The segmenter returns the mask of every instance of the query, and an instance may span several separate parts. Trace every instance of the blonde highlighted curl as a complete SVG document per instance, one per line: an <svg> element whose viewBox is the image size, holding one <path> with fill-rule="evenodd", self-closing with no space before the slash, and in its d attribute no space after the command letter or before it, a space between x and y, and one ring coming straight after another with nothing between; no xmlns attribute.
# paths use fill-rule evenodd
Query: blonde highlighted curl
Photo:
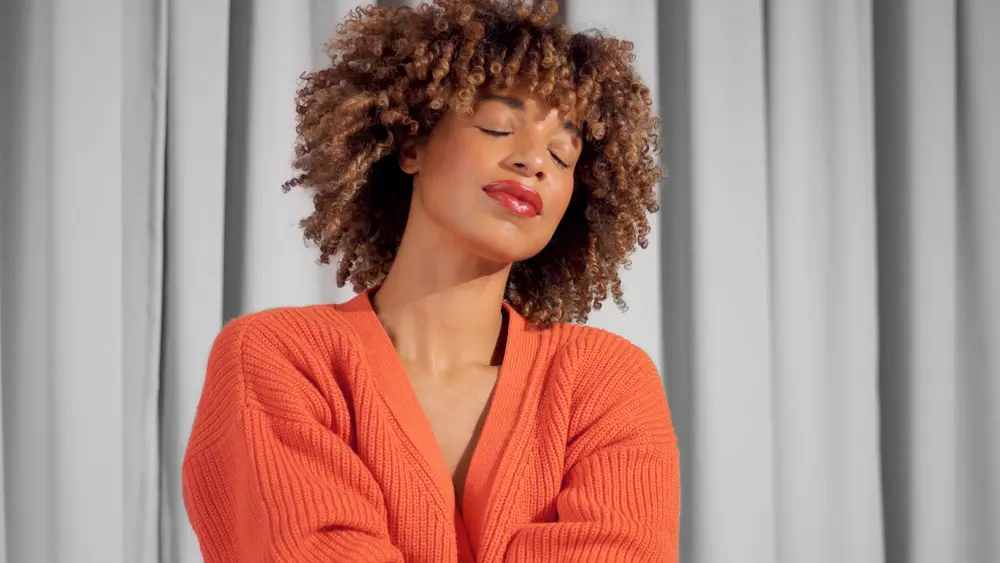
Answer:
<svg viewBox="0 0 1000 563"><path fill-rule="evenodd" d="M417 8L372 6L354 9L340 26L329 48L331 66L303 76L297 100L296 177L285 183L284 190L300 186L314 193L314 212L300 222L306 239L318 245L322 264L339 254L338 286L350 281L357 292L380 283L389 271L405 228L412 192L412 178L398 168L397 138L428 133L449 108L470 113L484 87L503 88L522 83L562 111L582 116L584 137L582 153L576 167L572 200L550 243L537 256L513 265L504 298L534 326L545 327L559 321L581 322L610 295L618 307L625 308L619 272L636 246L646 248L649 229L647 215L658 208L653 188L660 180L658 122L651 114L651 95L633 68L633 44L593 32L575 33L551 20L557 10L554 2L525 3L511 0L434 0Z"/></svg>

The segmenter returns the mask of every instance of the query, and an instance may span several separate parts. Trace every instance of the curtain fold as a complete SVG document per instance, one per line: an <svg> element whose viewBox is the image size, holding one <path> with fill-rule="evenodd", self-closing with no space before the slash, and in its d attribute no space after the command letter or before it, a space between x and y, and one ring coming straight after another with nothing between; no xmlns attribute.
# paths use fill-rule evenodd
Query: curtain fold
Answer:
<svg viewBox="0 0 1000 563"><path fill-rule="evenodd" d="M678 427L690 426L691 441L684 455L692 457L690 473L682 476L684 492L694 498L690 516L685 511L689 505L682 499L682 527L692 527L690 542L681 548L684 560L714 562L743 560L777 561L775 517L775 443L773 423L772 351L769 234L770 211L768 193L765 46L761 4L700 1L688 3L688 41L690 73L687 83L673 86L689 90L690 135L688 185L667 188L690 191L691 239L691 372L683 375L691 378L690 419L675 421Z"/></svg>
<svg viewBox="0 0 1000 563"><path fill-rule="evenodd" d="M664 177L648 249L637 252L623 278L629 311L606 305L590 322L635 341L652 356L662 373L682 451L682 561L691 563L770 562L975 563L1000 560L1000 226L1000 65L1000 4L991 0L844 2L681 0L564 0L560 18L575 29L593 27L635 42L636 68L653 90L662 126ZM10 0L0 5L0 409L3 493L0 497L0 561L200 562L181 496L180 468L213 336L232 317L268 307L345 300L352 291L334 287L334 268L319 266L296 224L311 208L307 192L279 190L293 174L297 77L328 62L322 47L356 0L97 2Z"/></svg>
<svg viewBox="0 0 1000 563"><path fill-rule="evenodd" d="M200 550L186 517L181 492L180 467L197 404L211 343L223 324L223 275L226 208L228 88L230 3L225 1L208 3L192 0L169 0L167 55L168 64L164 244L164 279L161 402L162 474L160 492L160 561L200 561Z"/></svg>
<svg viewBox="0 0 1000 563"><path fill-rule="evenodd" d="M960 454L956 469L956 479L962 485L956 500L957 560L978 561L1000 560L1000 430L1000 264L1000 169L1000 115L996 100L1000 99L1000 65L995 64L1000 48L1000 4L987 0L958 2L957 13L957 163L956 202L958 255L956 259L957 285L957 317L956 446Z"/></svg>
<svg viewBox="0 0 1000 563"><path fill-rule="evenodd" d="M109 545L123 544L124 466L123 427L123 273L124 209L123 154L123 5L107 1L97 9L72 1L58 0L52 3L51 136L49 140L51 208L47 209L51 238L48 287L51 321L49 335L50 381L49 406L51 461L50 487L55 506L48 529L61 540L52 548L57 558L98 559ZM93 530L81 525L85 518L103 523ZM94 330L93 319L104 319L99 330Z"/></svg>
<svg viewBox="0 0 1000 563"><path fill-rule="evenodd" d="M776 549L778 561L881 562L883 553L879 471L877 268L876 255L874 149L871 3L863 1L817 4L777 0L767 3L765 60L771 307L773 415Z"/></svg>
<svg viewBox="0 0 1000 563"><path fill-rule="evenodd" d="M53 520L54 495L51 490L52 457L48 442L51 422L49 418L50 370L50 302L46 286L50 273L51 234L48 227L51 198L47 187L52 176L48 149L52 121L50 85L52 48L47 39L51 34L51 10L45 5L19 0L5 5L0 16L5 52L17 55L0 58L10 79L0 82L4 105L0 112L3 118L2 136L3 190L0 194L0 241L3 264L0 291L2 322L0 334L2 338L3 438L5 541L3 548L8 561L51 561L51 548L44 533Z"/></svg>
<svg viewBox="0 0 1000 563"><path fill-rule="evenodd" d="M122 46L124 13L121 3L108 2L86 7L77 2L5 2L2 16L18 41L11 50L10 74L4 77L5 105L4 149L2 237L3 243L3 406L6 556L10 561L121 560L124 545L126 504L138 501L124 493L125 468L143 463L122 446L132 431L124 425L125 334L127 319L124 270L132 265L122 246L131 233L123 217L134 210L126 207L125 180L131 163L125 161L126 127L123 97L132 77L126 70Z"/></svg>
<svg viewBox="0 0 1000 563"><path fill-rule="evenodd" d="M886 513L886 549L889 559L922 562L949 560L956 556L955 530L956 461L963 453L956 450L956 306L957 302L956 225L956 3L875 3L876 89L876 159L879 239L879 294L883 468L882 475Z"/></svg>
<svg viewBox="0 0 1000 563"><path fill-rule="evenodd" d="M164 254L164 210L167 77L167 0L148 1L122 3L122 72L124 78L121 91L122 135L121 197L123 204L121 250L123 259L122 282L122 375L120 395L122 413L123 489L123 561L156 561L159 549L160 471L160 387Z"/></svg>

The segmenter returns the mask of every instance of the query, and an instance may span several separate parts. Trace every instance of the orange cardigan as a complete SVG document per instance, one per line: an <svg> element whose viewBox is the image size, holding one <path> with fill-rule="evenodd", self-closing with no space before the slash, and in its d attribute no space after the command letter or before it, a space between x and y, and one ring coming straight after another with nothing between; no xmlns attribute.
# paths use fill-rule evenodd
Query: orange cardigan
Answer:
<svg viewBox="0 0 1000 563"><path fill-rule="evenodd" d="M222 329L211 350L205 383L183 465L183 488L186 507L206 561L361 562L677 562L680 488L678 449L663 388L650 358L627 340L598 329L563 323L547 330L533 330L508 304L509 324L505 355L488 415L468 470L462 514L458 513L451 477L427 419L365 292L345 304L275 309L238 318Z"/></svg>

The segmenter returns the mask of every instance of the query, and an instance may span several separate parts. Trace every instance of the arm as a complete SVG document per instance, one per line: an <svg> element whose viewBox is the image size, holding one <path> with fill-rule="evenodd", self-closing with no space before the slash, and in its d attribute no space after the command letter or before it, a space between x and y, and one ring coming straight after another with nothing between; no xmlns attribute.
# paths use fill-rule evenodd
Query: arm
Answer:
<svg viewBox="0 0 1000 563"><path fill-rule="evenodd" d="M566 471L562 489L556 497L557 522L530 524L517 532L508 546L505 560L514 563L578 561L583 562L677 562L680 504L679 457L667 402L655 367L644 352L622 340L615 340L616 345L597 353L591 366L576 386L566 459Z"/></svg>
<svg viewBox="0 0 1000 563"><path fill-rule="evenodd" d="M382 494L367 468L336 429L335 420L344 420L331 412L330 404L283 350L276 349L275 339L249 319L240 319L229 324L217 338L210 355L204 388L183 465L183 488L186 507L206 562L235 561L350 561L403 563L402 553L390 543Z"/></svg>

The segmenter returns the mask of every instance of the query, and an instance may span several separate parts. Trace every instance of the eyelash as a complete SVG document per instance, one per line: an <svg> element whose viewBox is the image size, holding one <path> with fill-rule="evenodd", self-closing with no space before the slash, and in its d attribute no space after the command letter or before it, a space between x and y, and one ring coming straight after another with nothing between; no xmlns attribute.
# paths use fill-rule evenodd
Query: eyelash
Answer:
<svg viewBox="0 0 1000 563"><path fill-rule="evenodd" d="M511 132L497 131L479 127L480 130L486 134L496 137L505 137L511 134ZM564 168L569 168L569 165L560 159L560 158L550 151L549 151L554 161L560 166Z"/></svg>

